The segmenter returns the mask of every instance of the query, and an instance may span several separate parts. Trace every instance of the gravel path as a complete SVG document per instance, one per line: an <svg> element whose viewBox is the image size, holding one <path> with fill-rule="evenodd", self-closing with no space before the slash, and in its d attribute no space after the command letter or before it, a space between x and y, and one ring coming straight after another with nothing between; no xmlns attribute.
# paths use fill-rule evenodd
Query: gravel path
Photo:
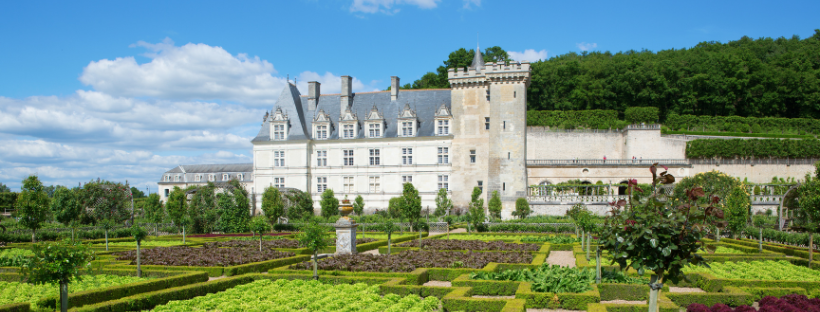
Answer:
<svg viewBox="0 0 820 312"><path fill-rule="evenodd" d="M685 287L669 287L669 292L672 293L705 293L705 291L699 288Z"/></svg>
<svg viewBox="0 0 820 312"><path fill-rule="evenodd" d="M636 305L643 304L647 304L647 301L637 301L617 300L610 300L608 301L602 301L599 303L604 304L631 304Z"/></svg>
<svg viewBox="0 0 820 312"><path fill-rule="evenodd" d="M425 283L424 282L423 286L427 286L446 287L452 287L452 283L448 281L429 281Z"/></svg>
<svg viewBox="0 0 820 312"><path fill-rule="evenodd" d="M584 312L587 310L576 310L556 309L534 309L530 308L525 310L527 311L525 312Z"/></svg>
<svg viewBox="0 0 820 312"><path fill-rule="evenodd" d="M515 299L515 296L487 296L480 295L476 296L470 296L473 298L477 298L494 299Z"/></svg>
<svg viewBox="0 0 820 312"><path fill-rule="evenodd" d="M546 263L553 265L556 265L572 267L576 267L575 258L572 251L551 251L549 257L546 259Z"/></svg>

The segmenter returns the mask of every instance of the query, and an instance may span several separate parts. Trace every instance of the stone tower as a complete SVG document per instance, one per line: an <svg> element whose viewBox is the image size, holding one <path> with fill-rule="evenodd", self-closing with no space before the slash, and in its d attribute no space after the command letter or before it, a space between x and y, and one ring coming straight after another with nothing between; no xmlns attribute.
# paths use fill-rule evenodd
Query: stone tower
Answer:
<svg viewBox="0 0 820 312"><path fill-rule="evenodd" d="M503 203L502 217L506 219L511 217L515 200L519 197L525 197L527 188L526 155L526 107L527 87L530 82L530 65L527 61L504 63L485 63L478 48L473 61L467 69L461 68L448 70L448 79L451 85L451 106L455 122L452 128L453 136L451 158L454 174L450 182L455 207L466 207L469 203L473 187L482 186L485 205L492 191L498 191Z"/></svg>

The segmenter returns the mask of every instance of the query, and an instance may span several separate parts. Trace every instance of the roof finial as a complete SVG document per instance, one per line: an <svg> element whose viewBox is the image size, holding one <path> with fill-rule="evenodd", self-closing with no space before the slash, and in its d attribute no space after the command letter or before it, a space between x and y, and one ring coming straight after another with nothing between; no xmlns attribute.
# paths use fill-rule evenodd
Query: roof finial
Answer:
<svg viewBox="0 0 820 312"><path fill-rule="evenodd" d="M474 58L469 68L474 69L478 72L484 67L484 62L483 57L481 53L478 41L478 33L477 36L477 47L475 51Z"/></svg>
<svg viewBox="0 0 820 312"><path fill-rule="evenodd" d="M287 74L286 77L287 77L286 80L288 83L290 82L289 78L289 74Z"/></svg>

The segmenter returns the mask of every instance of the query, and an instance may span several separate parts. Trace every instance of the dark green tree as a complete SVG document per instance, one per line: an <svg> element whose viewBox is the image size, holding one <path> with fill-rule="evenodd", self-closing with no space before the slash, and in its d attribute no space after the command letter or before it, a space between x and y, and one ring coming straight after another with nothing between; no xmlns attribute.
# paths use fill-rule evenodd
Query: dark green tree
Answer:
<svg viewBox="0 0 820 312"><path fill-rule="evenodd" d="M91 214L94 219L103 229L105 233L106 247L106 251L108 251L108 232L115 226L123 223L127 220L132 217L132 202L128 190L124 184L104 180L98 182L94 181L87 183L83 186L83 190L80 194L81 204L84 207L92 208Z"/></svg>
<svg viewBox="0 0 820 312"><path fill-rule="evenodd" d="M272 186L266 188L263 194L262 199L262 210L267 218L269 223L278 223L279 218L284 216L285 212L285 204L283 200L282 195L277 188Z"/></svg>
<svg viewBox="0 0 820 312"><path fill-rule="evenodd" d="M73 190L61 186L57 188L51 202L51 211L57 221L64 225L72 228L71 239L72 243L74 240L74 232L75 225L79 220L82 211L82 207L79 202L77 195Z"/></svg>
<svg viewBox="0 0 820 312"><path fill-rule="evenodd" d="M183 234L183 242L185 242L186 236L186 228L192 223L187 211L188 202L186 197L185 191L177 186L176 185L170 193L166 202L166 207L168 215L172 222L178 227L179 227Z"/></svg>
<svg viewBox="0 0 820 312"><path fill-rule="evenodd" d="M339 200L335 196L333 190L327 189L322 193L320 202L321 210L321 216L325 218L329 218L339 214Z"/></svg>
<svg viewBox="0 0 820 312"><path fill-rule="evenodd" d="M445 215L452 207L452 202L450 198L449 200L447 193L447 189L441 188L438 192L436 199L436 209L433 214L438 217Z"/></svg>
<svg viewBox="0 0 820 312"><path fill-rule="evenodd" d="M531 212L531 210L528 201L524 198L518 198L516 201L516 209L512 214L520 219L523 219L527 217Z"/></svg>
<svg viewBox="0 0 820 312"><path fill-rule="evenodd" d="M361 195L357 195L357 196L353 202L353 208L356 215L361 216L363 215L364 211L365 204L363 199Z"/></svg>
<svg viewBox="0 0 820 312"><path fill-rule="evenodd" d="M84 245L78 242L73 243L66 241L61 242L45 243L33 244L32 249L33 255L29 261L24 263L20 271L28 282L36 285L56 283L59 284L60 292L60 303L61 311L64 312L68 310L68 285L73 281L82 281L81 269L87 269L87 273L91 273L91 262L94 258L94 253L88 245Z"/></svg>
<svg viewBox="0 0 820 312"><path fill-rule="evenodd" d="M488 204L488 210L491 217L492 218L497 219L501 219L502 203L499 196L497 191L493 191L493 192Z"/></svg>
<svg viewBox="0 0 820 312"><path fill-rule="evenodd" d="M312 259L313 263L313 276L314 280L318 280L317 267L318 252L323 249L327 248L329 245L325 228L319 225L317 222L313 221L304 228L302 233L299 236L300 245L312 251L313 255Z"/></svg>
<svg viewBox="0 0 820 312"><path fill-rule="evenodd" d="M2 183L0 183L0 193L9 192L11 192L11 189L9 187Z"/></svg>
<svg viewBox="0 0 820 312"><path fill-rule="evenodd" d="M146 196L144 192L135 187L131 187L131 192L134 199L143 198L147 197Z"/></svg>
<svg viewBox="0 0 820 312"><path fill-rule="evenodd" d="M469 205L467 214L468 224L468 231L474 230L478 231L484 221L486 216L484 210L484 200L480 198L482 191L479 187L474 187L473 191L471 195L471 201ZM472 229L470 229L470 225L472 225Z"/></svg>
<svg viewBox="0 0 820 312"><path fill-rule="evenodd" d="M32 243L35 243L36 232L49 217L50 202L43 185L40 181L37 176L32 175L23 180L22 190L18 196L16 204L17 210L17 215L19 218L19 223L32 231Z"/></svg>
<svg viewBox="0 0 820 312"><path fill-rule="evenodd" d="M418 192L412 184L408 182L403 184L403 190L400 207L402 212L402 217L406 218L411 224L416 225L421 216L421 212L422 208L421 203L421 199Z"/></svg>
<svg viewBox="0 0 820 312"><path fill-rule="evenodd" d="M156 193L151 193L148 197L144 204L144 208L145 216L150 222L154 223L155 227L155 234L158 238L158 224L166 220L167 215L163 206L163 204L160 200L160 196Z"/></svg>
<svg viewBox="0 0 820 312"><path fill-rule="evenodd" d="M292 220L306 219L314 216L314 203L309 193L296 189L291 189L283 193L286 203L286 213L288 218Z"/></svg>

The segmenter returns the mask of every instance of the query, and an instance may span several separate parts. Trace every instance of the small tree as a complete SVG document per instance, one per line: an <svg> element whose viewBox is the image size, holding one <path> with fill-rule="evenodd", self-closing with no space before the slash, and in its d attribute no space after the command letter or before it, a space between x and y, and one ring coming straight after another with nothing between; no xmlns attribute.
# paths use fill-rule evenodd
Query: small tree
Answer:
<svg viewBox="0 0 820 312"><path fill-rule="evenodd" d="M314 280L318 280L317 265L318 255L318 251L328 247L327 235L324 228L314 221L313 221L303 229L305 231L298 237L301 245L313 251L313 276Z"/></svg>
<svg viewBox="0 0 820 312"><path fill-rule="evenodd" d="M412 184L408 182L403 184L403 190L400 207L402 212L402 216L408 220L412 225L417 225L421 215L422 206L421 205L421 199L418 192ZM421 236L421 230L416 226L417 229Z"/></svg>
<svg viewBox="0 0 820 312"><path fill-rule="evenodd" d="M271 227L268 221L265 217L261 216L257 216L251 219L250 230L259 235L259 250L261 253L262 249L263 233L270 231Z"/></svg>
<svg viewBox="0 0 820 312"><path fill-rule="evenodd" d="M294 220L309 218L314 216L314 202L309 193L296 189L291 189L286 192L282 193L287 202L286 205L286 214L289 219Z"/></svg>
<svg viewBox="0 0 820 312"><path fill-rule="evenodd" d="M725 213L725 218L727 222L727 227L731 232L733 237L737 239L741 233L746 228L749 217L749 211L751 204L750 199L750 195L747 193L745 185L732 188L728 195L723 201L724 205L723 206Z"/></svg>
<svg viewBox="0 0 820 312"><path fill-rule="evenodd" d="M449 200L447 193L447 189L441 188L438 192L436 199L436 209L434 212L434 216L440 217L447 214L452 207L452 202L450 198Z"/></svg>
<svg viewBox="0 0 820 312"><path fill-rule="evenodd" d="M394 218L400 218L402 214L401 205L402 201L402 197L393 197L389 199L388 208L388 213L389 217Z"/></svg>
<svg viewBox="0 0 820 312"><path fill-rule="evenodd" d="M36 176L32 175L23 180L22 190L17 199L17 215L19 218L19 223L32 231L32 243L35 243L36 231L42 227L42 223L46 221L48 217L50 208L48 195L44 190L44 186Z"/></svg>
<svg viewBox="0 0 820 312"><path fill-rule="evenodd" d="M468 231L470 231L470 224L477 231L480 226L484 221L485 217L484 208L484 200L480 198L482 191L479 187L474 187L473 191L471 195L471 202L469 206L467 214L468 224Z"/></svg>
<svg viewBox="0 0 820 312"><path fill-rule="evenodd" d="M131 227L130 231L136 242L136 254L137 276L141 278L141 269L140 260L141 244L142 240L144 240L147 235L147 231L143 227L139 226L135 223Z"/></svg>
<svg viewBox="0 0 820 312"><path fill-rule="evenodd" d="M65 226L69 226L72 228L71 239L72 243L74 240L74 226L79 217L82 212L82 208L74 191L65 187L59 186L56 190L51 201L51 210L56 220Z"/></svg>
<svg viewBox="0 0 820 312"><path fill-rule="evenodd" d="M357 195L353 203L353 209L357 216L363 216L365 204L363 199L361 195Z"/></svg>
<svg viewBox="0 0 820 312"><path fill-rule="evenodd" d="M284 216L285 212L285 205L281 194L277 188L272 186L266 188L263 194L262 199L262 210L267 218L269 223L277 223L280 217Z"/></svg>
<svg viewBox="0 0 820 312"><path fill-rule="evenodd" d="M83 207L93 208L92 215L94 218L103 228L105 233L106 251L108 251L108 233L115 225L120 224L132 217L130 190L124 184L107 181L85 183L83 187L83 191L81 195Z"/></svg>
<svg viewBox="0 0 820 312"><path fill-rule="evenodd" d="M383 229L386 234L387 234L388 238L388 255L392 254L391 253L392 240L391 239L392 233L396 231L398 229L397 228L393 222L389 219L387 219L383 224Z"/></svg>
<svg viewBox="0 0 820 312"><path fill-rule="evenodd" d="M339 200L336 198L332 189L327 189L322 193L320 202L321 210L321 216L325 218L329 218L339 214Z"/></svg>
<svg viewBox="0 0 820 312"><path fill-rule="evenodd" d="M809 268L813 260L813 240L814 234L820 230L820 226L817 225L820 221L820 162L815 164L816 169L814 178L810 175L806 173L806 181L797 188L797 195L799 207L806 216L808 220L804 223L805 230L809 232L809 242L808 246L809 254Z"/></svg>
<svg viewBox="0 0 820 312"><path fill-rule="evenodd" d="M490 201L489 199L488 207L489 213L491 217L492 218L496 219L500 219L501 217L502 205L499 195L497 191L493 191L492 194Z"/></svg>
<svg viewBox="0 0 820 312"><path fill-rule="evenodd" d="M61 242L34 244L32 248L33 255L30 260L22 265L21 270L24 277L32 284L43 284L58 283L60 290L60 303L61 311L64 312L68 310L68 284L75 280L79 281L83 279L79 271L85 267L91 273L91 262L94 258L94 254L90 247L76 242L63 241Z"/></svg>
<svg viewBox="0 0 820 312"><path fill-rule="evenodd" d="M191 222L189 217L187 214L187 200L185 191L176 186L175 186L169 195L166 205L168 215L174 224L181 229L183 236L183 243L185 242L186 234L186 228Z"/></svg>
<svg viewBox="0 0 820 312"><path fill-rule="evenodd" d="M528 201L524 198L519 197L516 201L516 209L512 214L517 217L521 219L522 219L526 218L530 213L531 215L531 210Z"/></svg>
<svg viewBox="0 0 820 312"><path fill-rule="evenodd" d="M166 219L167 215L165 211L162 203L158 194L157 193L153 193L148 196L145 202L144 208L145 215L147 219L151 222L155 224L155 234L158 238L158 224Z"/></svg>

